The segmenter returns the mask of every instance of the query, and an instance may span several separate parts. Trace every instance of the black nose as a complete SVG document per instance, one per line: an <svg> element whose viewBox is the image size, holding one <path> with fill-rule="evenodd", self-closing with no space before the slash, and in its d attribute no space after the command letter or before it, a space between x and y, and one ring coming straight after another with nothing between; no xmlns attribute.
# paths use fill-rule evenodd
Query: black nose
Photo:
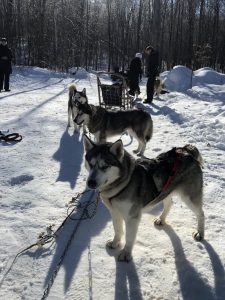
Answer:
<svg viewBox="0 0 225 300"><path fill-rule="evenodd" d="M94 189L96 188L96 181L94 180L90 180L92 179L88 180L87 184L89 188Z"/></svg>

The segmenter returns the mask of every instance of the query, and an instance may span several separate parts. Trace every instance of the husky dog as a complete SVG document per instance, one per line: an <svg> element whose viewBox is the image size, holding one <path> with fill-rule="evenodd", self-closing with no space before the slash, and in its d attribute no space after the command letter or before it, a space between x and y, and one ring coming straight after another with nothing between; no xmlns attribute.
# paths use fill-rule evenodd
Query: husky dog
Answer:
<svg viewBox="0 0 225 300"><path fill-rule="evenodd" d="M88 102L88 100L86 94L86 89L84 88L81 92L77 91L76 87L73 83L69 88L69 92L68 109L68 127L72 126L70 125L71 118L71 116L73 121L74 127L74 133L77 133L79 129L78 125L74 122L74 120L77 114L78 110L78 102L83 104ZM86 132L86 128L84 126L84 132Z"/></svg>
<svg viewBox="0 0 225 300"><path fill-rule="evenodd" d="M79 125L83 124L87 125L89 132L93 133L96 139L97 143L101 143L105 142L108 137L116 135L121 134L127 130L131 137L135 137L138 141L138 148L133 152L139 155L143 155L146 147L146 143L151 139L153 130L153 123L150 115L146 112L137 109L125 111L109 111L104 108L99 106L89 105L87 103L83 104L79 103L77 116L76 116L74 121Z"/></svg>
<svg viewBox="0 0 225 300"><path fill-rule="evenodd" d="M201 157L197 148L191 145L187 145L181 148L174 148L167 152L161 154L154 159L147 159L147 158L135 160L123 147L122 141L119 140L114 143L96 144L85 135L83 140L85 151L85 166L89 173L87 180L87 186L98 191L102 200L111 213L115 234L113 239L107 242L107 246L111 248L117 248L120 244L123 233L123 220L125 224L126 233L125 244L118 257L118 261L130 261L132 258L132 250L135 240L142 212L151 208L156 204L163 200L164 206L163 212L155 221L155 225L163 225L172 203L171 196L174 192L178 192L181 198L197 217L197 230L193 234L194 239L198 241L204 238L204 213L202 207L202 199L203 177L200 161Z"/></svg>
<svg viewBox="0 0 225 300"><path fill-rule="evenodd" d="M161 93L164 87L164 82L160 77L156 77L154 84L154 95L157 95L158 98Z"/></svg>

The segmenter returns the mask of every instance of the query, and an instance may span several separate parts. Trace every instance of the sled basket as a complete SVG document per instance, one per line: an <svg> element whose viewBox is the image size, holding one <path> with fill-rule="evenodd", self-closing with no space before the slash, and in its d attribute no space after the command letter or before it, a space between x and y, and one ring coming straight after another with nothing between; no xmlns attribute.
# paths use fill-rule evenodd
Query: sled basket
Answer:
<svg viewBox="0 0 225 300"><path fill-rule="evenodd" d="M113 79L112 83L107 84L103 84L99 76L97 78L98 91L99 99L99 104L100 106L104 106L106 108L118 107L121 109L127 109L131 108L132 101L132 97L129 95L127 86L125 78L121 75L117 74L112 74L108 73Z"/></svg>

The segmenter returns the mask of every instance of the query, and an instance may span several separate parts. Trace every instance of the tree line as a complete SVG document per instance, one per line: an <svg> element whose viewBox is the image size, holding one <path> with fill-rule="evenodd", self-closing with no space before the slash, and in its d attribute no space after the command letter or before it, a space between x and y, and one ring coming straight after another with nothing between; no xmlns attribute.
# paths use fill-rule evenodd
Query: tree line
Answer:
<svg viewBox="0 0 225 300"><path fill-rule="evenodd" d="M144 48L150 44L159 50L161 71L170 69L175 65L182 64L194 69L207 66L223 72L225 68L225 0L0 0L0 29L1 35L7 37L9 45L13 51L16 64L31 65L66 71L73 66L97 69L106 69L111 70L115 66L120 66L123 70L127 68L130 61L134 56L136 52L143 52Z"/></svg>

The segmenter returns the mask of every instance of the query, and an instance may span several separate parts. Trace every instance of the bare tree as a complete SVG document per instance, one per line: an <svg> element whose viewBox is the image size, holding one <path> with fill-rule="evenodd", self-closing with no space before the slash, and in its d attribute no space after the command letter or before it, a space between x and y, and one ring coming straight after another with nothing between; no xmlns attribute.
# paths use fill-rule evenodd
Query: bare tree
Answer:
<svg viewBox="0 0 225 300"><path fill-rule="evenodd" d="M170 68L174 65L181 64L198 68L206 65L224 70L225 10L225 0L83 0L0 0L0 31L2 35L7 37L15 55L16 63L21 64L35 65L62 70L67 70L71 66L103 68L107 65L107 69L111 70L114 65L119 65L123 70L127 68L131 58L135 52L140 51L149 44L159 48L160 58L162 62L162 68Z"/></svg>

